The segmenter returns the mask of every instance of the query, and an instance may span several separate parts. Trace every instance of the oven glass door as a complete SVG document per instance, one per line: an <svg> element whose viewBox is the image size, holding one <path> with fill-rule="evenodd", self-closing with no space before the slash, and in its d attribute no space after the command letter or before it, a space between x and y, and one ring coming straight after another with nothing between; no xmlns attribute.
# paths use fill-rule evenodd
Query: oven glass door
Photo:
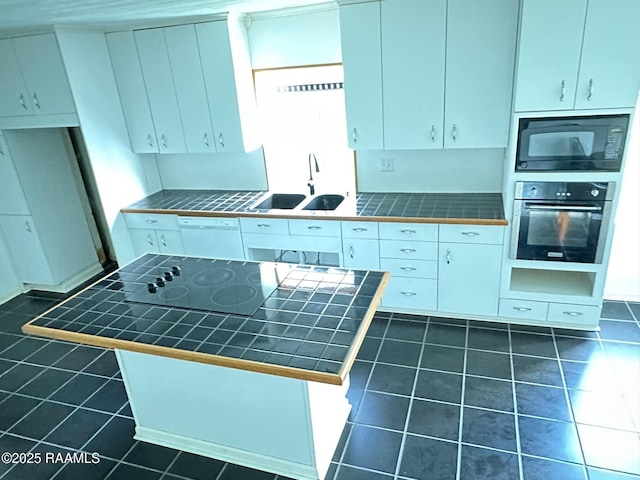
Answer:
<svg viewBox="0 0 640 480"><path fill-rule="evenodd" d="M522 259L592 263L595 261L602 221L604 205L599 203L575 205L538 202L524 202L520 223L517 258Z"/></svg>

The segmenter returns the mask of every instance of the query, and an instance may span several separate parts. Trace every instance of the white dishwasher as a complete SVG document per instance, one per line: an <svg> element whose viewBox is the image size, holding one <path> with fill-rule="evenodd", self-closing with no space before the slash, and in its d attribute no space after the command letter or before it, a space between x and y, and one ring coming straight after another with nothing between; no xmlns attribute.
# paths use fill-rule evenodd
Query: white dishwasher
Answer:
<svg viewBox="0 0 640 480"><path fill-rule="evenodd" d="M244 251L238 218L188 217L179 217L178 221L184 247L185 255L209 258L216 258L240 260L244 260Z"/></svg>

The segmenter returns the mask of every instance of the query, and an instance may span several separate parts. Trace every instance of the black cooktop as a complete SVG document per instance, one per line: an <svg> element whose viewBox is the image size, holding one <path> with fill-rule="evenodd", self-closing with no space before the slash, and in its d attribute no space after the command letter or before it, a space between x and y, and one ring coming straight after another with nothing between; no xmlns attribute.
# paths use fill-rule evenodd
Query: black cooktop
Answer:
<svg viewBox="0 0 640 480"><path fill-rule="evenodd" d="M187 308L241 315L253 315L277 287L288 271L272 263L238 262L231 262L224 260L172 257L171 261L164 262L143 271L139 271L135 283L137 287L126 294L127 300L140 303Z"/></svg>

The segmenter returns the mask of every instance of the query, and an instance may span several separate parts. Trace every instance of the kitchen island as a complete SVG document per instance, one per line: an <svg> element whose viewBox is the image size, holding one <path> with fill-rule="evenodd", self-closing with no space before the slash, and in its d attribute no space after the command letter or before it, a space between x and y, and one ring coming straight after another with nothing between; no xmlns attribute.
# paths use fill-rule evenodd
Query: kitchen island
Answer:
<svg viewBox="0 0 640 480"><path fill-rule="evenodd" d="M324 479L351 407L346 398L348 374L389 277L385 272L263 262L247 262L148 254L93 284L22 327L26 333L115 349L136 424L137 439L299 479Z"/></svg>

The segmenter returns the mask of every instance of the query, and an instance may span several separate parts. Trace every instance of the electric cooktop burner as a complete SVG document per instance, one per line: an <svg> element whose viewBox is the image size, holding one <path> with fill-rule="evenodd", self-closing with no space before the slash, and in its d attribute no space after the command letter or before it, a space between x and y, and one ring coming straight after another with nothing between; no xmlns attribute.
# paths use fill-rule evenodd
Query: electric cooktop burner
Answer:
<svg viewBox="0 0 640 480"><path fill-rule="evenodd" d="M280 282L277 269L273 264L233 262L222 260L210 260L194 258L181 258L153 268L149 275L141 275L140 282L146 283L134 292L127 295L127 299L135 302L175 307L189 308L217 312L251 316L275 290Z"/></svg>

